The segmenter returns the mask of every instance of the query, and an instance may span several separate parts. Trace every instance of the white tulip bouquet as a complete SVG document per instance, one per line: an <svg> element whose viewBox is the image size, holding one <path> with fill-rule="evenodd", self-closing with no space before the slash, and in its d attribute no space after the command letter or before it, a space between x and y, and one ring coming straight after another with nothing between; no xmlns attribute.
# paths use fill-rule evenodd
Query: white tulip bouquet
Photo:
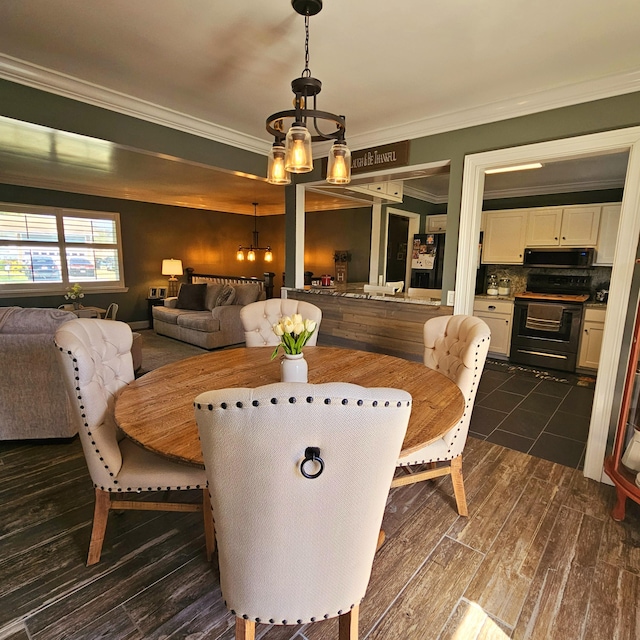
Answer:
<svg viewBox="0 0 640 640"><path fill-rule="evenodd" d="M278 323L275 323L272 328L275 334L281 338L281 340L274 350L271 357L272 361L277 355L281 346L286 354L294 355L302 353L302 349L308 341L316 329L316 322L309 319L303 320L301 314L295 314L292 316L283 316Z"/></svg>

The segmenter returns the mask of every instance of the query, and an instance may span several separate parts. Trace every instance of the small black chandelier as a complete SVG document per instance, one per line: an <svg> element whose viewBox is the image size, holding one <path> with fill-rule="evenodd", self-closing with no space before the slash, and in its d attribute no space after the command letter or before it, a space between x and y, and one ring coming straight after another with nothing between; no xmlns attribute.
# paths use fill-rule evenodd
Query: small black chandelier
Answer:
<svg viewBox="0 0 640 640"><path fill-rule="evenodd" d="M256 251L265 251L264 258L266 262L273 262L273 255L270 246L264 247L259 247L259 233L257 230L257 209L258 203L254 201L252 204L254 208L254 231L252 232L253 240L249 247L244 247L240 245L236 254L236 259L239 261L245 261L245 251L247 251L246 260L253 262L256 260Z"/></svg>
<svg viewBox="0 0 640 640"><path fill-rule="evenodd" d="M267 181L272 184L285 185L291 182L290 173L305 173L313 170L311 142L334 140L328 159L326 181L332 184L348 184L351 179L351 153L345 142L346 124L345 117L316 109L316 96L320 93L322 85L321 81L312 77L309 67L309 18L322 10L322 0L290 0L294 10L305 17L305 67L300 77L293 80L291 85L294 96L294 109L277 112L267 118L266 129L275 138L268 159ZM319 128L322 121L335 125L335 131L325 132ZM285 119L292 119L292 125L285 131ZM308 131L311 127L313 135Z"/></svg>

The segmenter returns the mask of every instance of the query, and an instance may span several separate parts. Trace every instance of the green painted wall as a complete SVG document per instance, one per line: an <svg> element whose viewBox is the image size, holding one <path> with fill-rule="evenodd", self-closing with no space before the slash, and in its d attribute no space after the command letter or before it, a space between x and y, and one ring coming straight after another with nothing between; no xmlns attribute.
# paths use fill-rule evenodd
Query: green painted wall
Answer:
<svg viewBox="0 0 640 640"><path fill-rule="evenodd" d="M105 308L111 302L117 302L120 306L117 318L129 322L147 320L147 296L149 287L166 285L167 278L161 275L161 263L164 258L179 258L185 266L207 273L261 277L265 270L276 272L276 286L282 286L281 275L284 268L284 216L260 216L258 222L261 245L270 244L274 253L274 262L265 264L259 253L255 263L238 263L235 258L238 244L251 244L254 221L253 217L220 212L176 207L0 184L0 201L5 202L119 212L122 230L125 283L130 290L126 293L87 295L86 303ZM65 302L61 291L60 296L44 296L4 298L0 302L2 306L56 307Z"/></svg>

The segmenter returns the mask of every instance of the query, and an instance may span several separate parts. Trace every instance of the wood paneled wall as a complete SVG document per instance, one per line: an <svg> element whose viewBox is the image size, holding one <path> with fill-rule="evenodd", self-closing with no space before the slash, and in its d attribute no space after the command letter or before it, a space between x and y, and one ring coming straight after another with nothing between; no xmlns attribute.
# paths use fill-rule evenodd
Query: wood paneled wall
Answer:
<svg viewBox="0 0 640 640"><path fill-rule="evenodd" d="M312 303L322 310L323 316L318 338L318 345L345 347L392 355L416 361L422 361L424 348L423 343L423 326L428 319L443 315L452 315L454 307L425 305L399 302L310 293L288 290L287 297Z"/></svg>

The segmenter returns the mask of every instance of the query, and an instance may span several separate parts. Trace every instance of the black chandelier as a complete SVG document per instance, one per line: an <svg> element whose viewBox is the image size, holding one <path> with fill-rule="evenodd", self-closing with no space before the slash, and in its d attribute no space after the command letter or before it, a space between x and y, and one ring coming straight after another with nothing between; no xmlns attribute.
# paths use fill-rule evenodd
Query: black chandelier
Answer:
<svg viewBox="0 0 640 640"><path fill-rule="evenodd" d="M311 142L335 140L329 153L326 181L332 184L348 184L351 179L351 153L345 142L346 124L345 117L316 109L316 97L320 93L322 85L321 81L312 77L309 67L309 18L322 10L322 0L292 0L292 6L297 13L305 17L305 67L300 77L293 80L291 85L294 96L294 109L277 112L267 118L266 129L275 138L268 159L267 181L272 184L285 185L291 182L290 173L305 173L313 170ZM335 125L334 131L324 132L319 128L322 121ZM291 126L285 132L285 122L288 118L292 120ZM313 135L308 131L311 127Z"/></svg>
<svg viewBox="0 0 640 640"><path fill-rule="evenodd" d="M247 251L246 260L253 262L256 260L256 251L265 251L264 260L270 263L273 259L273 255L270 246L264 247L259 247L259 233L257 230L257 209L258 203L254 201L252 204L254 208L254 231L252 232L253 240L250 246L248 247L239 246L236 255L236 259L239 261L245 261L245 256L244 252Z"/></svg>

